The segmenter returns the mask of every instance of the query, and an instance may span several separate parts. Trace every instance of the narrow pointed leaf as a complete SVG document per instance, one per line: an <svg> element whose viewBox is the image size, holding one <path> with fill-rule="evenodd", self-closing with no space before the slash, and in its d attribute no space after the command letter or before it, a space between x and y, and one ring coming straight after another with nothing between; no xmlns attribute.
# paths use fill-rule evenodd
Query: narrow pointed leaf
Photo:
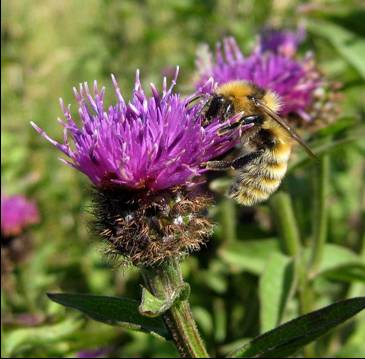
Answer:
<svg viewBox="0 0 365 359"><path fill-rule="evenodd" d="M360 312L365 308L365 297L358 297L335 303L326 307L297 318L278 327L262 335L257 337L243 347L228 355L228 357L239 358L246 358L250 357L263 358L275 358L288 357L296 353L299 349L323 335L333 328Z"/></svg>
<svg viewBox="0 0 365 359"><path fill-rule="evenodd" d="M324 274L327 277L331 279L347 282L359 282L365 283L365 267L362 263L358 265L348 265L333 271L328 272Z"/></svg>
<svg viewBox="0 0 365 359"><path fill-rule="evenodd" d="M171 336L166 328L162 318L149 318L141 315L138 310L139 303L137 301L127 298L100 296L85 294L52 293L47 296L53 301L64 306L78 310L95 320L108 324L122 326L134 330L155 333L167 339Z"/></svg>
<svg viewBox="0 0 365 359"><path fill-rule="evenodd" d="M318 272L313 274L315 277L322 276L341 279L345 280L350 281L355 279L365 281L365 265L363 259L359 255L347 248L334 244L326 244L324 248L323 256L320 267L318 268ZM309 252L304 254L309 257Z"/></svg>

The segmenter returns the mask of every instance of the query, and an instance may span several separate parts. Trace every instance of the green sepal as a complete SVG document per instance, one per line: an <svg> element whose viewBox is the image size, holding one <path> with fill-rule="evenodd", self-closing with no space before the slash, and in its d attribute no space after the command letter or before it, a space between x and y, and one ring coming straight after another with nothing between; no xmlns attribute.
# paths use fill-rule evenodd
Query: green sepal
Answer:
<svg viewBox="0 0 365 359"><path fill-rule="evenodd" d="M162 314L168 310L174 305L181 301L188 299L190 292L190 288L189 284L185 283L179 286L178 286L176 290L172 292L172 294L164 298L159 298L154 295L146 288L142 287L142 294L141 303L139 306L139 312L143 315L149 317L156 317Z"/></svg>

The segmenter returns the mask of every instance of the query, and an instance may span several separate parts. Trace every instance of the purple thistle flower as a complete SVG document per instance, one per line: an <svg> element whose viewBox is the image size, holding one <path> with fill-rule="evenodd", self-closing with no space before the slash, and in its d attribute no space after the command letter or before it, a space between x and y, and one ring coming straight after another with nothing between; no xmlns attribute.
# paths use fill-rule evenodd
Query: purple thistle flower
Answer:
<svg viewBox="0 0 365 359"><path fill-rule="evenodd" d="M276 54L280 54L289 57L293 57L295 54L299 46L303 41L305 37L305 31L304 27L299 27L296 32L282 30L278 30L270 28L265 28L261 33L258 44L256 48L256 52L260 53L264 53L268 51Z"/></svg>
<svg viewBox="0 0 365 359"><path fill-rule="evenodd" d="M31 124L39 133L67 156L69 160L61 160L82 172L99 188L120 186L135 189L144 189L156 191L179 185L191 184L192 178L203 173L201 164L224 153L235 144L232 140L237 134L232 133L220 137L216 131L223 125L218 119L205 128L201 124L201 114L202 102L192 105L188 103L195 94L185 99L173 92L178 72L168 88L165 77L161 94L154 85L150 84L152 96L148 97L142 88L137 70L134 90L131 101L127 104L123 97L116 80L112 77L118 103L106 109L104 103L105 88L99 89L95 81L92 95L86 83L80 86L79 90L73 89L78 103L78 112L83 126L78 127L71 115L70 106L66 107L61 103L65 119L59 121L64 128L64 143L56 142L34 123ZM212 80L205 86L212 87ZM69 143L70 137L75 146Z"/></svg>
<svg viewBox="0 0 365 359"><path fill-rule="evenodd" d="M68 157L64 162L88 176L96 188L93 198L93 211L95 219L92 225L95 231L107 244L105 252L120 263L148 266L160 263L169 258L179 258L192 251L199 249L211 232L212 224L202 213L210 203L209 196L199 193L199 188L193 188L196 183L195 177L203 174L206 170L202 164L225 153L239 141L239 135L246 127L240 128L225 135L218 134L220 128L237 119L240 114L236 115L224 122L218 118L210 122L208 126L203 125L205 100L196 101L203 93L213 91L215 84L211 79L202 85L200 91L184 99L178 94L173 93L178 70L169 88L165 77L161 93L151 84L151 96L147 96L142 88L138 70L131 100L128 104L122 95L116 80L112 77L118 103L106 109L104 103L105 88L99 89L95 81L92 95L86 83L78 90L74 89L81 125L77 125L71 116L70 106L66 107L61 103L65 119L59 121L64 128L64 142L60 143L52 139L41 129L32 122L33 127L44 137Z"/></svg>
<svg viewBox="0 0 365 359"><path fill-rule="evenodd" d="M282 105L280 113L285 116L292 114L298 115L304 119L311 120L307 112L313 100L313 93L321 84L321 79L314 65L313 58L309 55L301 60L297 60L288 56L288 50L284 56L281 50L282 46L287 47L289 42L294 48L294 40L288 34L282 35L276 34L274 39L269 39L267 34L265 38L250 56L245 58L233 37L223 39L223 46L219 43L217 44L215 62L211 53L200 54L197 60L197 66L200 74L200 78L197 84L198 89L208 78L212 77L219 85L234 80L244 80L249 81L265 89L270 89L279 95L282 101ZM299 34L296 39L299 41Z"/></svg>
<svg viewBox="0 0 365 359"><path fill-rule="evenodd" d="M28 200L25 197L18 195L14 196L1 196L1 232L3 236L7 237L20 235L25 228L29 225L34 224L39 222L39 215L37 207L35 203Z"/></svg>

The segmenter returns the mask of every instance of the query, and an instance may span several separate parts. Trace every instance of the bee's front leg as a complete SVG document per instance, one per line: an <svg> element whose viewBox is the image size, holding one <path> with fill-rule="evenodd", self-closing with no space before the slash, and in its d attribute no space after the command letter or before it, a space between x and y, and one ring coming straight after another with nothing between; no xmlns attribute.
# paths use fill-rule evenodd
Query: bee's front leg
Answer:
<svg viewBox="0 0 365 359"><path fill-rule="evenodd" d="M263 121L263 116L261 115L247 115L249 116L244 116L237 120L237 121L230 124L218 130L218 134L222 136L235 129L243 125L253 124L257 125L262 123Z"/></svg>
<svg viewBox="0 0 365 359"><path fill-rule="evenodd" d="M233 161L209 161L202 165L206 168L206 169L218 171L224 171L229 169L233 169L232 165L233 163Z"/></svg>

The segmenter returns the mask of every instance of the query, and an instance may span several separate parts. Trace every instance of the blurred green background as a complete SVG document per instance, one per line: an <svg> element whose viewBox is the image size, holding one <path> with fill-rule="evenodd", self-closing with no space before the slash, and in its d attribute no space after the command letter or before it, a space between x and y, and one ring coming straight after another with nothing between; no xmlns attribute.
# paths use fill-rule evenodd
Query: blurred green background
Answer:
<svg viewBox="0 0 365 359"><path fill-rule="evenodd" d="M61 115L57 99L62 96L66 103L73 103L72 88L80 82L97 80L107 88L107 93L112 100L111 72L117 76L125 97L129 98L136 68L140 68L144 84L154 81L159 86L163 74L170 76L175 66L180 65L179 90L184 93L191 91L195 72L194 60L197 48L204 42L212 46L226 35L234 35L244 52L250 51L260 29L265 25L294 28L301 22L307 23L308 35L302 50L312 49L321 69L329 79L342 82L343 101L338 123L312 136L314 144L339 143L330 153L331 172L326 201L329 207L327 246L319 272L311 281L313 291L312 310L341 299L364 293L365 274L364 233L364 177L365 29L364 25L365 9L363 1L299 1L283 0L239 1L147 0L143 1L93 0L9 0L1 2L1 84L1 147L2 191L8 194L22 193L36 200L40 208L42 222L32 230L34 244L28 260L17 267L12 276L14 287L10 292L2 292L2 312L6 319L2 324L2 351L14 357L69 357L84 349L107 348L109 355L121 357L156 357L176 355L173 345L151 336L89 321L77 313L65 310L47 299L44 293L59 291L140 297L140 280L138 271L114 269L103 257L99 247L88 231L88 207L90 203L87 178L57 161L59 153L32 130L29 122L33 120L54 138L61 139L62 132L55 119ZM273 201L249 210L240 208L217 194L217 204L210 213L217 225L216 232L207 247L184 263L185 278L192 286L192 304L195 317L212 353L223 355L240 342L270 328L270 304L265 301L268 264L273 253L280 254L277 228L273 222L270 208L275 208ZM312 180L316 170L296 154L292 160L299 165L288 175L283 187L291 196L303 244L311 247L312 234L312 210L315 200ZM364 355L365 320L358 320L350 322L318 342L316 349L321 356L356 357ZM300 284L294 282L292 292L280 322L296 317L300 311L296 294L300 292ZM38 322L34 325L18 320L25 312Z"/></svg>

